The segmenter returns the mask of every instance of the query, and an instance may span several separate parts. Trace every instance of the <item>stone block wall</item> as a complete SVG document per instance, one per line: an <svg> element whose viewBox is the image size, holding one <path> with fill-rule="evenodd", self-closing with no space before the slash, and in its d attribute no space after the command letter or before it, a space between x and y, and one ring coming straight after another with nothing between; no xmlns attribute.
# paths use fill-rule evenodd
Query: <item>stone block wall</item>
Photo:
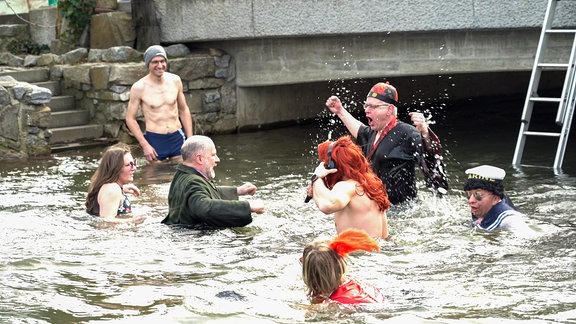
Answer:
<svg viewBox="0 0 576 324"><path fill-rule="evenodd" d="M23 82L19 82L10 76L0 76L0 149L3 159L20 159L38 156L45 156L50 154L50 147L49 143L50 133L48 129L50 121L50 108L46 105L51 99L51 92L47 89Z"/></svg>
<svg viewBox="0 0 576 324"><path fill-rule="evenodd" d="M93 122L104 125L106 135L115 138L125 138L128 131L124 121L127 107L130 96L130 87L139 79L149 73L142 62L121 62L111 63L97 62L74 65L56 65L51 70L51 79L62 79L62 90L64 94L74 95L79 109L90 109ZM168 71L180 76L184 89L184 94L194 122L194 133L201 134L231 133L237 130L236 109L236 95L233 69L230 63L230 56L220 53L198 53L175 58L168 58ZM140 111L141 125L145 123Z"/></svg>
<svg viewBox="0 0 576 324"><path fill-rule="evenodd" d="M48 66L50 70L50 80L59 81L62 95L70 95L75 98L76 108L90 110L91 122L103 125L105 136L129 142L134 140L125 124L125 116L129 99L130 88L137 80L149 73L143 62L143 54L126 45L106 49L90 49L80 48L61 55L49 54L19 58L7 53L0 56L0 65L14 64L22 68L28 68ZM185 45L178 44L165 47L168 57L168 71L179 75L183 83L185 97L193 118L194 133L208 135L234 132L237 130L235 68L230 55L217 50L191 53ZM18 123L28 125L29 132L34 132L37 138L33 141L44 141L49 132L46 128L50 120L50 108L43 106L23 106L9 96L8 89L0 92L0 99L5 98L0 103L0 147L4 146L30 155L50 154L49 142L44 142L32 151L27 148L25 141L31 142L30 136L22 136L22 127L15 129L16 120L7 120L5 116L17 116ZM144 129L145 121L140 110L139 119ZM14 135L4 136L7 132ZM49 107L49 98L46 103Z"/></svg>
<svg viewBox="0 0 576 324"><path fill-rule="evenodd" d="M10 46L12 42L23 42L30 39L30 33L29 26L24 24L18 24L16 25L0 25L0 51L7 51Z"/></svg>
<svg viewBox="0 0 576 324"><path fill-rule="evenodd" d="M104 125L106 135L115 138L126 138L127 128L124 122L131 85L149 72L142 61L142 54L128 47L113 47L105 50L91 49L85 56L86 62L78 64L54 64L51 68L49 77L53 80L61 80L62 94L74 96L78 109L90 109L93 122ZM237 130L236 111L236 98L234 68L229 55L218 51L210 51L199 53L190 53L184 45L173 45L166 48L168 55L168 71L179 75L183 83L185 97L193 118L195 134L231 133ZM143 126L145 122L140 110L140 119ZM72 56L70 51L67 56Z"/></svg>
<svg viewBox="0 0 576 324"><path fill-rule="evenodd" d="M91 18L90 29L90 48L95 49L104 49L116 46L133 46L136 38L134 27L132 25L132 17L130 13L118 11L94 14Z"/></svg>

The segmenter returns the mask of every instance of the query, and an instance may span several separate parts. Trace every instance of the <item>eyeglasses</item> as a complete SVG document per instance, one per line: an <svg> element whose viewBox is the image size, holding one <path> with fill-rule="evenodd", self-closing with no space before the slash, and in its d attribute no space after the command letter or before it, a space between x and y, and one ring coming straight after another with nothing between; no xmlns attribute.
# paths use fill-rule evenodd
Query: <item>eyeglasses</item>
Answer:
<svg viewBox="0 0 576 324"><path fill-rule="evenodd" d="M132 169L136 169L137 166L136 161L135 159L134 161L128 162L130 163L123 165L126 167L130 167Z"/></svg>
<svg viewBox="0 0 576 324"><path fill-rule="evenodd" d="M473 195L476 201L481 201L485 196L485 194L483 194L477 191L475 192L467 191L466 194L468 199L470 199Z"/></svg>
<svg viewBox="0 0 576 324"><path fill-rule="evenodd" d="M364 104L364 109L377 109L375 108L386 106L386 107L390 105L388 104L384 104L374 105Z"/></svg>

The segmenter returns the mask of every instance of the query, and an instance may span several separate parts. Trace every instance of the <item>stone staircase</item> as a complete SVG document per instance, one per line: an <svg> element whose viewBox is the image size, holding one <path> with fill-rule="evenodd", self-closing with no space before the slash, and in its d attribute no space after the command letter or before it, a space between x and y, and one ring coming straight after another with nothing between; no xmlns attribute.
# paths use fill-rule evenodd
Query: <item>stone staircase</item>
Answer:
<svg viewBox="0 0 576 324"><path fill-rule="evenodd" d="M98 124L92 124L89 110L84 109L77 107L73 96L61 95L60 81L51 81L49 78L49 68L32 68L13 71L8 71L0 72L0 75L9 75L18 81L25 82L50 89L52 93L52 98L48 105L51 109L51 116L50 129L52 136L50 141L51 147L53 153L69 150L108 145L115 140L103 138L103 126Z"/></svg>

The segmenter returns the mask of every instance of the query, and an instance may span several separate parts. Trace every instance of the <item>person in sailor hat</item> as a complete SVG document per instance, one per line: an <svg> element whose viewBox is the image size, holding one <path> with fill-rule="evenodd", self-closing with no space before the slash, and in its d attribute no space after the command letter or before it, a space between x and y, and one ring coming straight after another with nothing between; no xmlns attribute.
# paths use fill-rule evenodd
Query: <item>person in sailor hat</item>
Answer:
<svg viewBox="0 0 576 324"><path fill-rule="evenodd" d="M524 221L525 215L516 210L514 206L505 192L503 182L506 172L502 169L494 166L486 165L482 165L466 170L467 178L464 184L463 188L466 193L472 216L472 222L473 226L487 231L493 231L499 228L508 229L520 234L527 234L533 232Z"/></svg>

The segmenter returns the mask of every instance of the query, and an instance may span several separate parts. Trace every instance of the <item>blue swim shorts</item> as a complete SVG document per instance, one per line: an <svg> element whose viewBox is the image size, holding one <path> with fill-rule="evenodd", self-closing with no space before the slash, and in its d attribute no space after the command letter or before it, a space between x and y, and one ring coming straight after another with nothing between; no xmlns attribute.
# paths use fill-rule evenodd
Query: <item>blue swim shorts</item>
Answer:
<svg viewBox="0 0 576 324"><path fill-rule="evenodd" d="M163 160L170 157L181 156L181 148L186 138L184 133L182 129L180 129L175 132L167 134L160 134L147 131L144 136L149 143L156 151L158 155L158 160Z"/></svg>

